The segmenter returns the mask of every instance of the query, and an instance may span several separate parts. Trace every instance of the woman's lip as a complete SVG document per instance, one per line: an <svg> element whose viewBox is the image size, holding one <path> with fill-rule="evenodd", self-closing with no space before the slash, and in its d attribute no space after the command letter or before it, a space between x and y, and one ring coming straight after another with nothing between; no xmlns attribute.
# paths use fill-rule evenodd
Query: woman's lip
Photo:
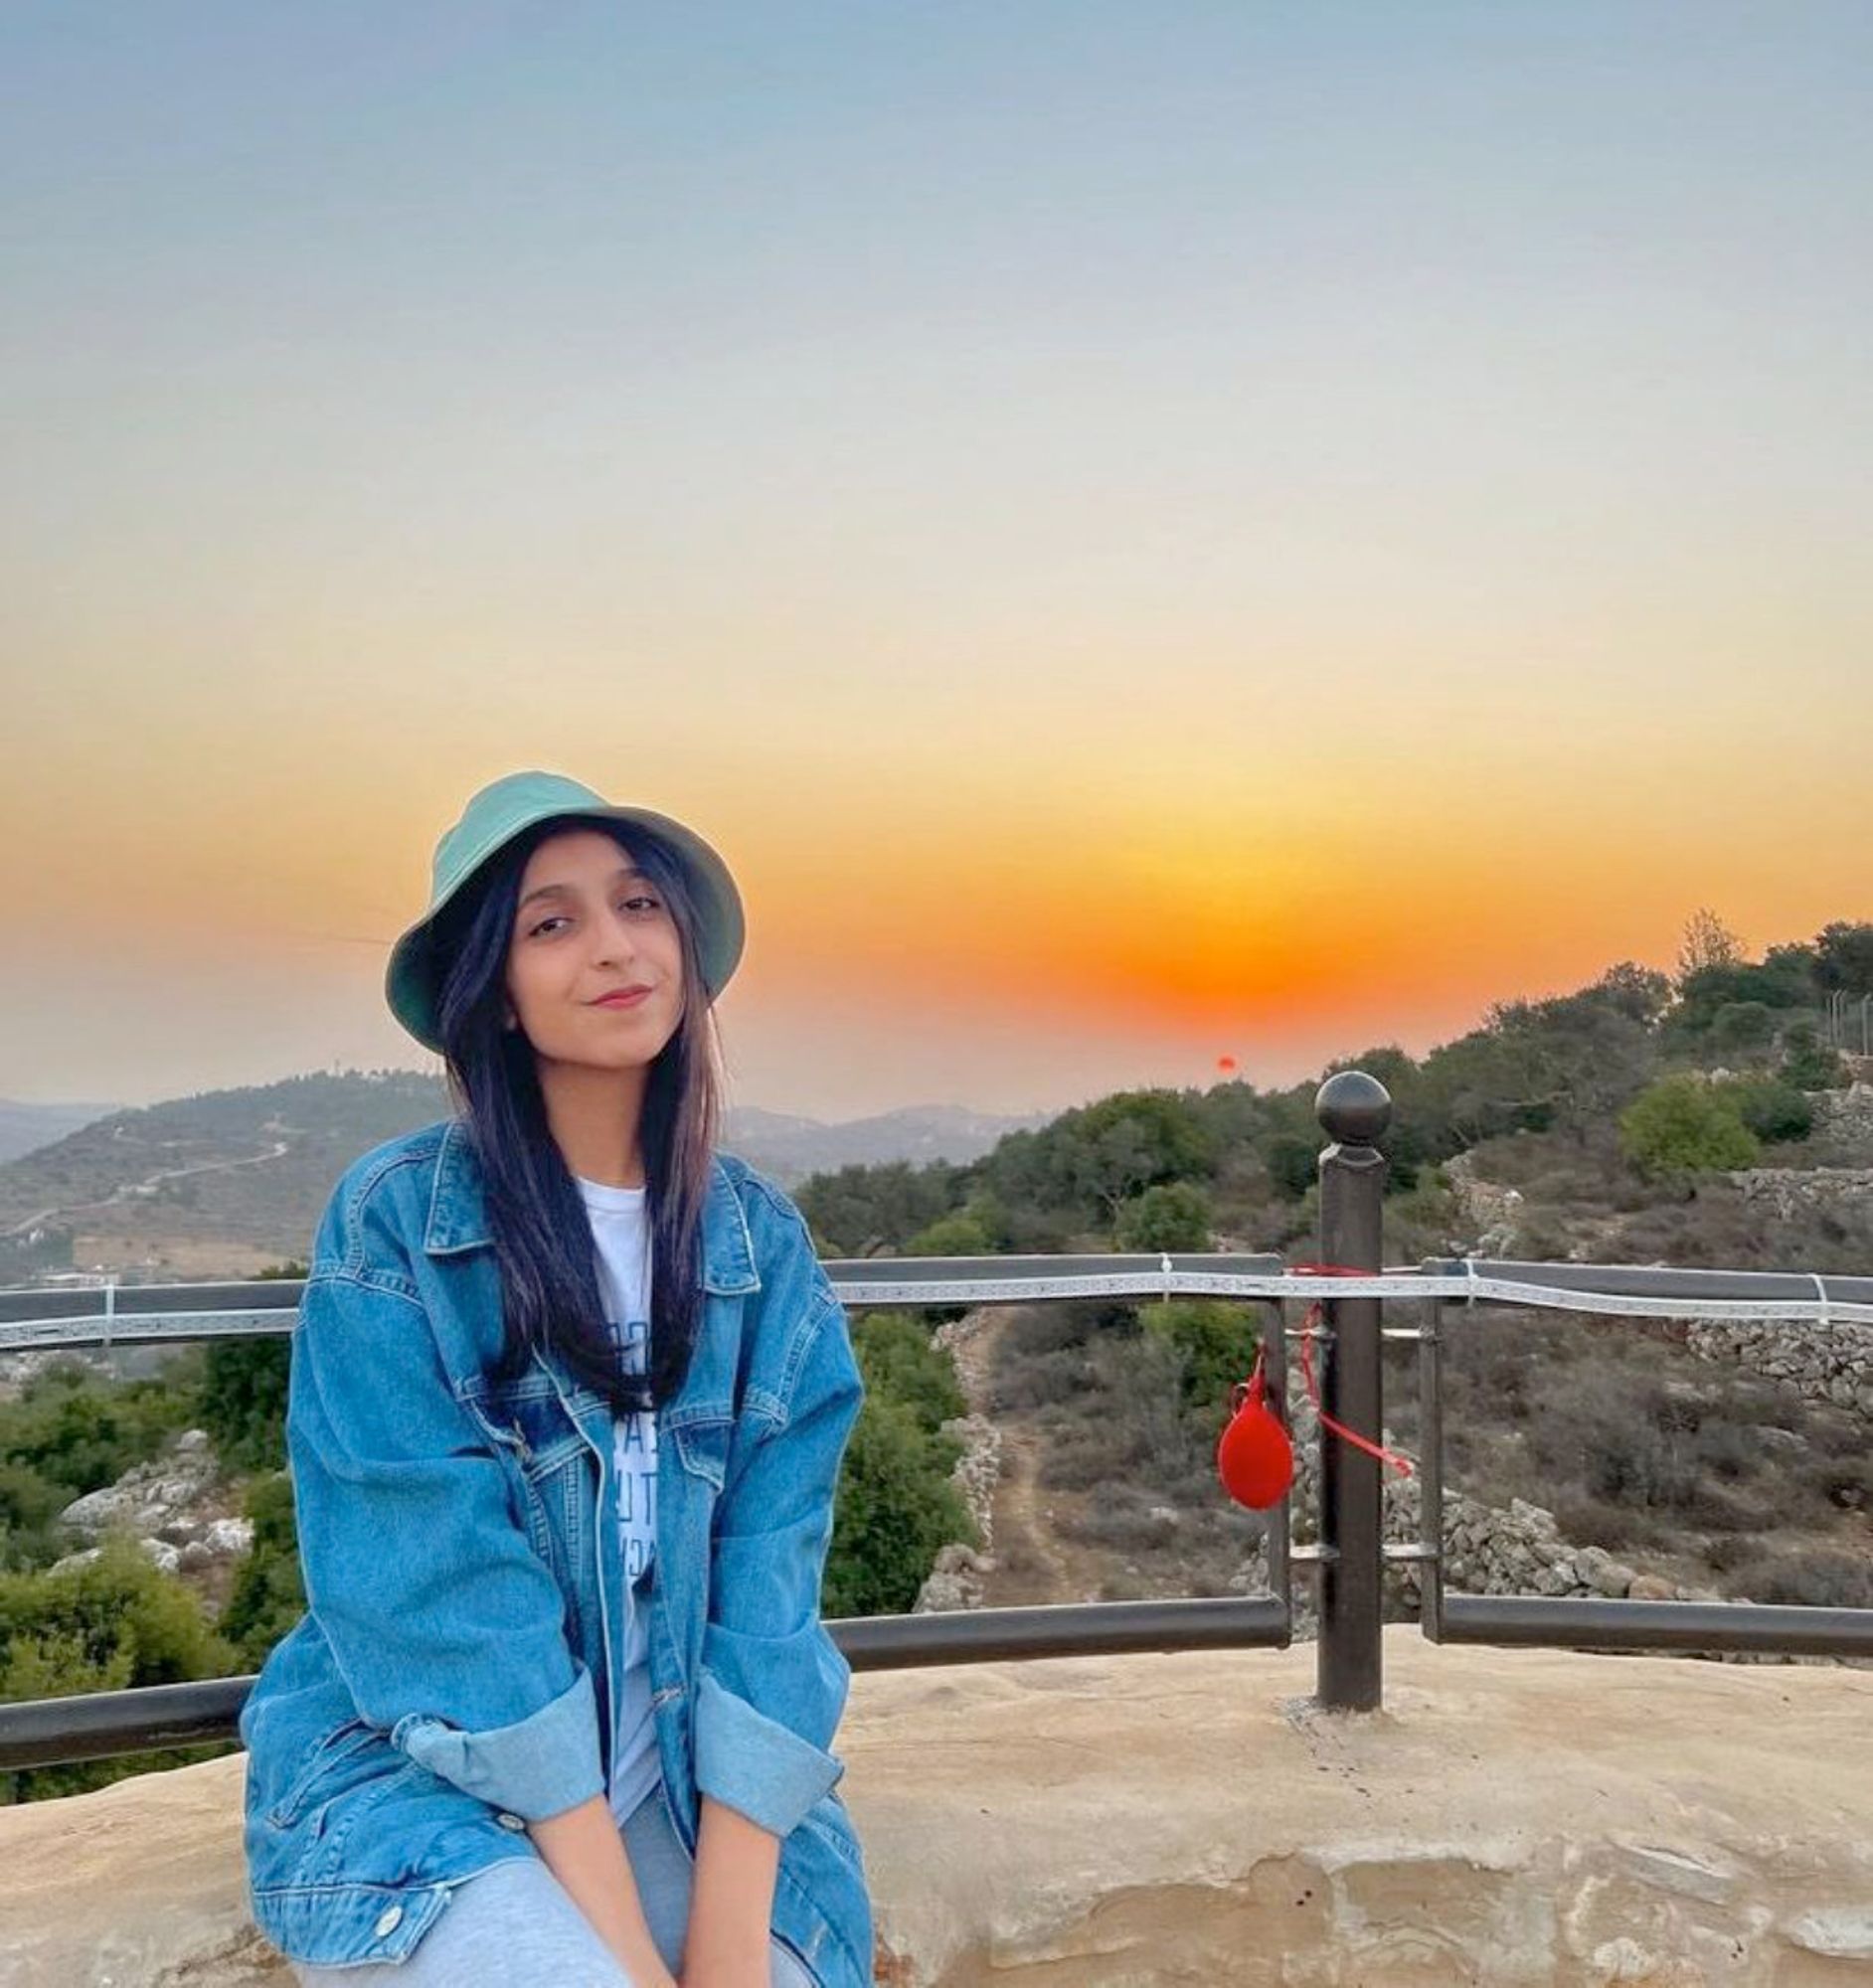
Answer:
<svg viewBox="0 0 1873 1988"><path fill-rule="evenodd" d="M609 1007L627 1007L636 1005L647 997L652 990L645 988L628 994L620 993L607 995L591 1004Z"/></svg>

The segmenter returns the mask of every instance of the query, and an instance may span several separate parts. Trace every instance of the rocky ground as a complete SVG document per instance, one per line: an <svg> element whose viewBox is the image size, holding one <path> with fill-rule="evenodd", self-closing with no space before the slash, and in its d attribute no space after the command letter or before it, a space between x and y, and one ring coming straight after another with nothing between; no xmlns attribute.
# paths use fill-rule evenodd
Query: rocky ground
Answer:
<svg viewBox="0 0 1873 1988"><path fill-rule="evenodd" d="M114 1530L128 1533L148 1558L164 1572L178 1576L200 1596L211 1619L218 1617L228 1598L238 1561L253 1547L253 1524L239 1513L240 1492L222 1473L207 1432L198 1428L180 1432L162 1455L128 1471L112 1485L87 1494L65 1507L59 1517L73 1532L93 1542L54 1563L54 1572L94 1559L103 1536Z"/></svg>

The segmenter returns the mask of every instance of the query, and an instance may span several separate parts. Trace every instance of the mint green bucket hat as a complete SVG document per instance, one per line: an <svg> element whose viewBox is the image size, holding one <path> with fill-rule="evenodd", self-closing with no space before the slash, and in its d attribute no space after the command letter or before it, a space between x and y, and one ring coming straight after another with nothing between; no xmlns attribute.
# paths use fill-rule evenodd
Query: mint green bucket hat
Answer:
<svg viewBox="0 0 1873 1988"><path fill-rule="evenodd" d="M484 866L520 832L542 821L564 815L608 817L640 828L667 847L684 876L695 909L697 945L708 999L717 998L739 962L745 944L745 919L739 891L724 860L700 835L680 822L646 808L611 803L581 782L562 774L529 769L505 776L478 790L468 801L459 820L440 838L433 855L430 901L425 915L396 940L386 974L386 996L395 1018L426 1048L442 1053L436 1008L440 964L433 941L434 922L443 909Z"/></svg>

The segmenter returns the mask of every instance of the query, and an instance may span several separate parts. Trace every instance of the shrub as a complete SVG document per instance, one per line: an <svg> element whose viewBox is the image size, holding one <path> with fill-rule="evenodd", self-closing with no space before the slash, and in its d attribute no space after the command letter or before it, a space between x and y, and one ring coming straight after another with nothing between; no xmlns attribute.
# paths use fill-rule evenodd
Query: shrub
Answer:
<svg viewBox="0 0 1873 1988"><path fill-rule="evenodd" d="M1761 1547L1745 1535L1732 1534L1709 1541L1704 1550L1704 1561L1712 1571L1719 1574L1729 1574L1748 1564L1760 1555Z"/></svg>
<svg viewBox="0 0 1873 1988"><path fill-rule="evenodd" d="M23 1462L0 1462L0 1568L28 1568L42 1566L58 1556L57 1518L70 1499L69 1489L43 1477Z"/></svg>
<svg viewBox="0 0 1873 1988"><path fill-rule="evenodd" d="M1716 1420L1701 1425L1693 1449L1699 1461L1716 1476L1727 1481L1741 1480L1755 1473L1762 1464L1764 1451L1761 1444L1747 1429L1727 1420Z"/></svg>
<svg viewBox="0 0 1873 1988"><path fill-rule="evenodd" d="M235 1652L206 1624L195 1596L182 1583L158 1571L133 1542L119 1535L106 1540L96 1559L62 1571L0 1574L0 1700L36 1699L225 1676L236 1670ZM0 1801L17 1801L85 1791L142 1771L208 1758L230 1750L228 1742L202 1748L174 1749L0 1773Z"/></svg>
<svg viewBox="0 0 1873 1988"><path fill-rule="evenodd" d="M81 1361L55 1362L30 1378L18 1401L0 1404L0 1462L18 1465L64 1489L65 1502L112 1483L131 1466L155 1456L171 1435L188 1425L196 1406L192 1392L159 1378L126 1382L97 1376Z"/></svg>
<svg viewBox="0 0 1873 1988"><path fill-rule="evenodd" d="M833 1534L824 1575L822 1607L828 1617L909 1611L940 1546L952 1541L971 1541L976 1537L965 1504L946 1476L957 1455L956 1445L926 1433L911 1408L883 1392L866 1398L848 1443L837 1490Z"/></svg>
<svg viewBox="0 0 1873 1988"><path fill-rule="evenodd" d="M286 1454L284 1431L291 1342L285 1337L214 1340L206 1347L199 1415L225 1468L240 1471L274 1471L284 1467Z"/></svg>
<svg viewBox="0 0 1873 1988"><path fill-rule="evenodd" d="M1809 1462L1800 1474L1804 1488L1839 1510L1873 1512L1873 1466L1861 1455L1825 1456Z"/></svg>
<svg viewBox="0 0 1873 1988"><path fill-rule="evenodd" d="M1224 1401L1234 1383L1247 1380L1255 1364L1259 1341L1254 1312L1241 1305L1222 1301L1175 1299L1151 1302L1139 1307L1145 1333L1163 1338L1182 1355L1180 1398L1185 1408L1205 1407Z"/></svg>
<svg viewBox="0 0 1873 1988"><path fill-rule="evenodd" d="M254 1527L253 1547L238 1565L228 1600L218 1626L221 1634L234 1646L243 1667L257 1671L274 1645L298 1622L306 1606L297 1543L291 1479L283 1470L259 1478L249 1486L243 1506Z"/></svg>
<svg viewBox="0 0 1873 1988"><path fill-rule="evenodd" d="M1845 1066L1837 1052L1822 1042L1816 1027L1811 1021L1792 1024L1785 1033L1782 1042L1784 1057L1778 1074L1785 1082L1802 1091L1814 1091L1839 1087L1845 1080Z"/></svg>
<svg viewBox="0 0 1873 1988"><path fill-rule="evenodd" d="M1131 1498L1110 1498L1093 1503L1086 1511L1063 1521L1062 1531L1083 1543L1130 1555L1164 1548L1175 1538L1176 1522L1161 1515L1153 1516L1153 1508Z"/></svg>
<svg viewBox="0 0 1873 1988"><path fill-rule="evenodd" d="M1656 1079L1619 1116L1621 1142L1626 1155L1641 1172L1652 1178L1750 1166L1758 1156L1758 1141L1743 1120L1732 1085L1715 1085L1683 1074Z"/></svg>
<svg viewBox="0 0 1873 1988"><path fill-rule="evenodd" d="M1813 1106L1801 1090L1779 1078L1760 1078L1739 1081L1721 1086L1736 1100L1742 1120L1749 1130L1765 1143L1785 1142L1805 1138L1813 1127Z"/></svg>
<svg viewBox="0 0 1873 1988"><path fill-rule="evenodd" d="M1188 1181L1155 1186L1120 1205L1114 1227L1114 1245L1120 1251L1203 1251L1211 1248L1213 1216L1209 1198L1202 1188Z"/></svg>
<svg viewBox="0 0 1873 1988"><path fill-rule="evenodd" d="M854 1348L867 1391L887 1395L909 1409L925 1433L935 1435L943 1421L966 1413L966 1403L957 1384L952 1362L932 1344L929 1334L911 1318L899 1313L872 1312L860 1318L853 1331Z"/></svg>
<svg viewBox="0 0 1873 1988"><path fill-rule="evenodd" d="M1043 1486L1079 1489L1117 1483L1164 1487L1181 1482L1197 1459L1202 1444L1182 1404L1188 1356L1167 1335L1148 1331L1140 1338L1108 1338L1088 1349L1078 1390L1058 1405L1037 1474Z"/></svg>
<svg viewBox="0 0 1873 1988"><path fill-rule="evenodd" d="M1582 1545L1595 1545L1611 1551L1641 1547L1656 1547L1665 1536L1665 1529L1646 1509L1613 1504L1594 1498L1574 1497L1557 1500L1554 1507L1558 1527L1566 1538Z"/></svg>

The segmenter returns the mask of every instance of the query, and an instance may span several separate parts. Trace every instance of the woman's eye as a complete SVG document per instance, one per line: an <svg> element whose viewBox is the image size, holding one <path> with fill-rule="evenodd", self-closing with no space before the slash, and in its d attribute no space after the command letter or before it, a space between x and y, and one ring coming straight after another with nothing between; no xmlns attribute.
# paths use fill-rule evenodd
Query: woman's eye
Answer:
<svg viewBox="0 0 1873 1988"><path fill-rule="evenodd" d="M661 909L661 900L647 896L637 896L622 902L622 908L626 910L642 909L649 913ZM540 921L529 929L528 936L538 936L548 931L549 927L570 922L565 914L555 914Z"/></svg>

